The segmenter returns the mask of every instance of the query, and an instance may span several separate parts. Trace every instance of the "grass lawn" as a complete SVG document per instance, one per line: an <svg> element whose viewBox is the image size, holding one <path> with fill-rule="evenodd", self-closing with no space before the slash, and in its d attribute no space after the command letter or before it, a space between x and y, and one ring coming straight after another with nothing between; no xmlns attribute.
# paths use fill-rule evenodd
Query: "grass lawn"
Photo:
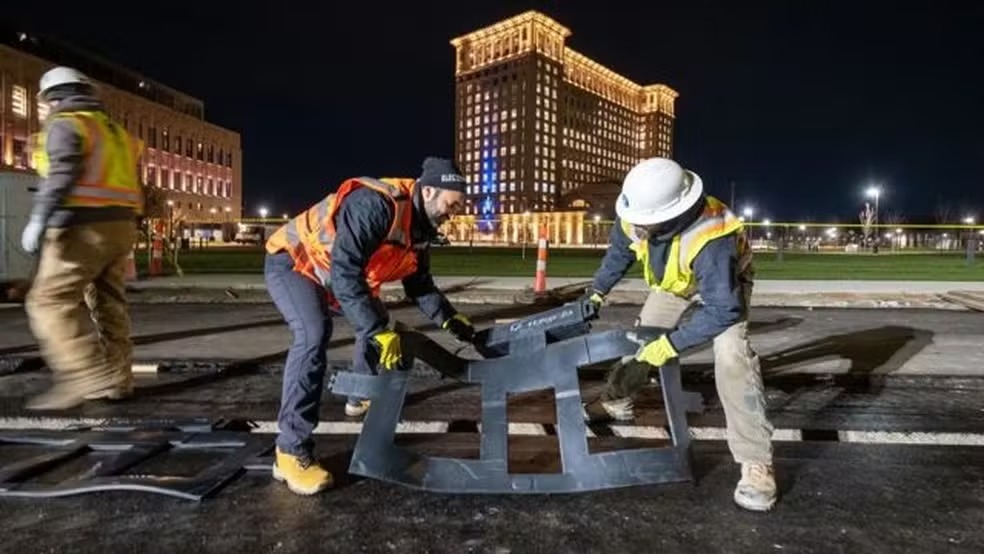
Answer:
<svg viewBox="0 0 984 554"><path fill-rule="evenodd" d="M920 280L965 281L984 280L984 259L968 267L963 253L882 254L804 253L786 253L783 261L777 261L775 253L757 253L755 257L756 275L760 279L883 280ZM437 276L533 276L535 272L536 248L527 249L525 261L519 248L470 248L463 247L437 247L432 250L432 271ZM179 253L179 262L185 273L258 273L262 271L263 255L262 250L230 247L187 251ZM550 251L548 262L548 275L554 277L591 277L605 251L581 249L555 249ZM146 252L137 256L138 268L142 270L146 267ZM641 271L635 266L628 276L641 277Z"/></svg>

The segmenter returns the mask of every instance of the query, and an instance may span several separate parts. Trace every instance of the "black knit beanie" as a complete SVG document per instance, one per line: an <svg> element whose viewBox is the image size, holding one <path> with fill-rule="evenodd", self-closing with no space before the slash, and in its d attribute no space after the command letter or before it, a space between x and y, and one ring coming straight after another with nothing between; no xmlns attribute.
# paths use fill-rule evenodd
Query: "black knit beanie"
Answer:
<svg viewBox="0 0 984 554"><path fill-rule="evenodd" d="M434 157L427 157L423 163L423 172L419 178L418 183L423 186L429 186L444 189L465 192L467 183L465 178L457 168L452 160Z"/></svg>

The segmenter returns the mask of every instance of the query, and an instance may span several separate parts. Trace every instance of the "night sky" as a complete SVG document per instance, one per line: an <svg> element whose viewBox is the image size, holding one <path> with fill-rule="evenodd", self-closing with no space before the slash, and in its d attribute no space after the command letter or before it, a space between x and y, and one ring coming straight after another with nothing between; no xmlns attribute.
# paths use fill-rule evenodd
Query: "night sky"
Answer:
<svg viewBox="0 0 984 554"><path fill-rule="evenodd" d="M265 2L248 9L240 2L119 3L119 9L92 9L92 3L6 2L3 15L38 32L54 34L204 100L207 120L242 132L247 209L253 212L262 202L274 213L303 209L350 175L417 175L425 155L453 156L453 37L534 8L573 30L567 44L640 84L666 83L678 91L676 159L701 174L709 190L727 200L734 180L739 206L754 204L757 213L775 220L855 220L868 181L883 184L882 213L896 212L910 221L931 216L938 204L949 203L955 218L972 213L984 219L984 106L984 6L970 2L727 1L381 2L352 2Z"/></svg>

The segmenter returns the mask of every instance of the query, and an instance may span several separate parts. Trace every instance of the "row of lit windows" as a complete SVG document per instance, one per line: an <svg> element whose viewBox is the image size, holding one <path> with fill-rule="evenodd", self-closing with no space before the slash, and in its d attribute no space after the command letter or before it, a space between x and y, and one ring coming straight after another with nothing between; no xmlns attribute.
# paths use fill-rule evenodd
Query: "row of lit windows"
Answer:
<svg viewBox="0 0 984 554"><path fill-rule="evenodd" d="M562 138L561 143L564 146L569 146L588 145L596 147L602 147L613 150L619 147L626 149L631 149L633 144L637 144L636 141L624 140L620 140L615 137L584 133L582 138Z"/></svg>
<svg viewBox="0 0 984 554"><path fill-rule="evenodd" d="M504 158L509 155L516 155L519 150L517 149L517 145L514 144L509 146L500 146L498 151L499 157ZM479 151L469 151L464 154L465 162L470 162L474 159L476 163L479 161L480 157ZM486 150L485 159L491 159L494 155L494 150ZM467 167L469 163L462 164Z"/></svg>
<svg viewBox="0 0 984 554"><path fill-rule="evenodd" d="M28 116L28 106L29 104L27 91L26 87L18 85L13 85L11 93L11 110L16 117L25 118ZM39 102L38 105L40 114L40 106L44 104Z"/></svg>
<svg viewBox="0 0 984 554"><path fill-rule="evenodd" d="M227 152L222 146L217 149L214 144L206 144L201 141L196 141L192 138L179 135L171 136L168 129L158 130L157 126L148 126L145 133L144 126L141 121L138 125L137 137L146 142L148 148L157 149L200 161L232 167L233 160L232 152ZM124 118L124 126L129 128L125 116Z"/></svg>
<svg viewBox="0 0 984 554"><path fill-rule="evenodd" d="M491 103L500 100L500 95L504 101L514 97L519 97L525 93L526 83L521 81L511 83L507 88L504 83L500 86L491 86L483 92L477 92L473 94L467 94L462 97L466 108L473 107L477 111L483 108L487 110L487 106Z"/></svg>
<svg viewBox="0 0 984 554"><path fill-rule="evenodd" d="M480 184L470 185L466 187L466 192L471 195L490 194L494 194L498 192L525 192L525 185L521 182L510 181L501 183L501 187L494 183ZM537 181L533 183L533 191L552 194L556 192L555 184ZM504 199L500 196L500 200Z"/></svg>
<svg viewBox="0 0 984 554"><path fill-rule="evenodd" d="M542 204L536 201L532 205L527 204L528 207L538 211L542 208L546 210L550 210L554 208L554 203L553 199L548 199ZM503 208L502 212L507 213L518 213L523 212L522 205L518 205L514 203L500 204ZM468 206L465 210L466 215L474 214L475 215L479 215L479 211L478 207L474 207Z"/></svg>
<svg viewBox="0 0 984 554"><path fill-rule="evenodd" d="M560 69L554 64L546 62L542 59L538 58L537 61L537 65L538 69L541 69L548 74L556 76L560 76Z"/></svg>
<svg viewBox="0 0 984 554"><path fill-rule="evenodd" d="M464 150L474 150L483 147L487 148L490 146L488 137L481 139L477 138L470 140L464 140L460 142L460 148ZM538 133L536 136L536 142L541 142L546 145L556 146L556 141L554 137L545 137ZM504 139L504 142L512 142L508 140L513 134L506 134L501 136L498 138ZM516 144L511 144L509 147L512 154L516 154Z"/></svg>
<svg viewBox="0 0 984 554"><path fill-rule="evenodd" d="M514 128L518 119L517 115L500 117L498 112L491 117L487 115L483 117L479 116L463 120L465 130L469 130L473 128L478 129L484 124L488 130L490 125L493 127L500 123L501 118L502 129L503 127L504 129L507 123L511 123Z"/></svg>
<svg viewBox="0 0 984 554"><path fill-rule="evenodd" d="M564 146L567 147L568 157L579 154L583 157L587 157L609 159L622 162L628 162L635 157L636 149L632 149L632 156L624 151L620 151L586 144L575 141L565 142Z"/></svg>
<svg viewBox="0 0 984 554"><path fill-rule="evenodd" d="M468 61L470 66L490 63L501 58L520 53L530 48L531 44L527 26L523 27L501 38L486 41L477 45L468 52ZM542 39L542 31L537 37L538 44Z"/></svg>
<svg viewBox="0 0 984 554"><path fill-rule="evenodd" d="M510 121L518 119L521 114L520 110L514 107L511 110L503 109L490 114L480 115L476 115L472 117L465 118L463 121L466 128L477 127L481 126L482 124L497 123L501 121ZM525 116L525 110L523 110L522 115Z"/></svg>
<svg viewBox="0 0 984 554"><path fill-rule="evenodd" d="M472 137L479 138L484 135L488 136L493 134L493 128L488 126L481 128L476 128L474 131L470 128L463 133L459 133L460 139L471 139ZM519 130L519 126L515 120L508 122L503 122L499 124L498 133L506 133L510 131L515 131Z"/></svg>
<svg viewBox="0 0 984 554"><path fill-rule="evenodd" d="M572 160L562 160L562 170L569 174L575 172L593 173L594 174L627 171L632 163L618 163L607 161L597 162L599 161L591 161L587 162Z"/></svg>
<svg viewBox="0 0 984 554"><path fill-rule="evenodd" d="M502 99L496 99L480 103L473 105L467 102L463 107L465 115L468 117L485 113L494 113L502 107L523 106L522 98L517 95L516 98L511 98L510 95L504 93ZM495 93L498 97L498 92L496 89ZM459 110L463 108L459 107Z"/></svg>
<svg viewBox="0 0 984 554"><path fill-rule="evenodd" d="M206 145L201 142L196 143L189 137L182 148L182 136L175 136L171 142L167 128L159 135L156 127L149 126L145 137L143 122L139 122L137 135L140 140L146 139L146 147L157 149L159 145L166 151L171 151L171 144L175 145L173 152L179 154L183 152L185 156L210 163L217 163L232 168L232 152L226 152L220 147L216 157L216 148L213 144ZM11 92L11 111L17 117L25 119L28 115L28 100L26 87L19 85L13 85ZM49 107L47 103L36 100L36 111L39 121L45 120L49 112ZM130 128L126 117L123 117L123 126L128 129Z"/></svg>
<svg viewBox="0 0 984 554"><path fill-rule="evenodd" d="M165 168L161 168L158 176L158 167L148 166L146 170L146 184L162 188L193 194L224 198L232 198L232 182L228 180L205 178L200 175L196 176L191 173L183 173L176 171L171 171Z"/></svg>

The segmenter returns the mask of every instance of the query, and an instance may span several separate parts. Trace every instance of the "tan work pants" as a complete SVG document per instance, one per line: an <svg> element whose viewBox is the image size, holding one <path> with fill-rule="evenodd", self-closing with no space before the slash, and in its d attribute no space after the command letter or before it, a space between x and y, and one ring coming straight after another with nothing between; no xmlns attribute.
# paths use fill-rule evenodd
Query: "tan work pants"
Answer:
<svg viewBox="0 0 984 554"><path fill-rule="evenodd" d="M131 220L78 225L66 228L51 228L46 231L37 273L26 301L26 308L32 330L39 343L40 349L58 384L71 387L89 388L92 382L117 382L124 385L131 377L132 349L128 308L125 293L125 274L128 255L136 239L136 225Z"/></svg>
<svg viewBox="0 0 984 554"><path fill-rule="evenodd" d="M735 459L739 463L772 463L771 439L773 427L766 417L766 404L759 360L748 339L747 309L745 317L714 339L715 385L726 416L728 445ZM638 325L674 329L692 302L663 291L654 290L649 295L640 312ZM609 376L606 397L619 398L631 396L648 381L650 365L636 362L617 365ZM749 305L751 286L745 290L745 306Z"/></svg>

